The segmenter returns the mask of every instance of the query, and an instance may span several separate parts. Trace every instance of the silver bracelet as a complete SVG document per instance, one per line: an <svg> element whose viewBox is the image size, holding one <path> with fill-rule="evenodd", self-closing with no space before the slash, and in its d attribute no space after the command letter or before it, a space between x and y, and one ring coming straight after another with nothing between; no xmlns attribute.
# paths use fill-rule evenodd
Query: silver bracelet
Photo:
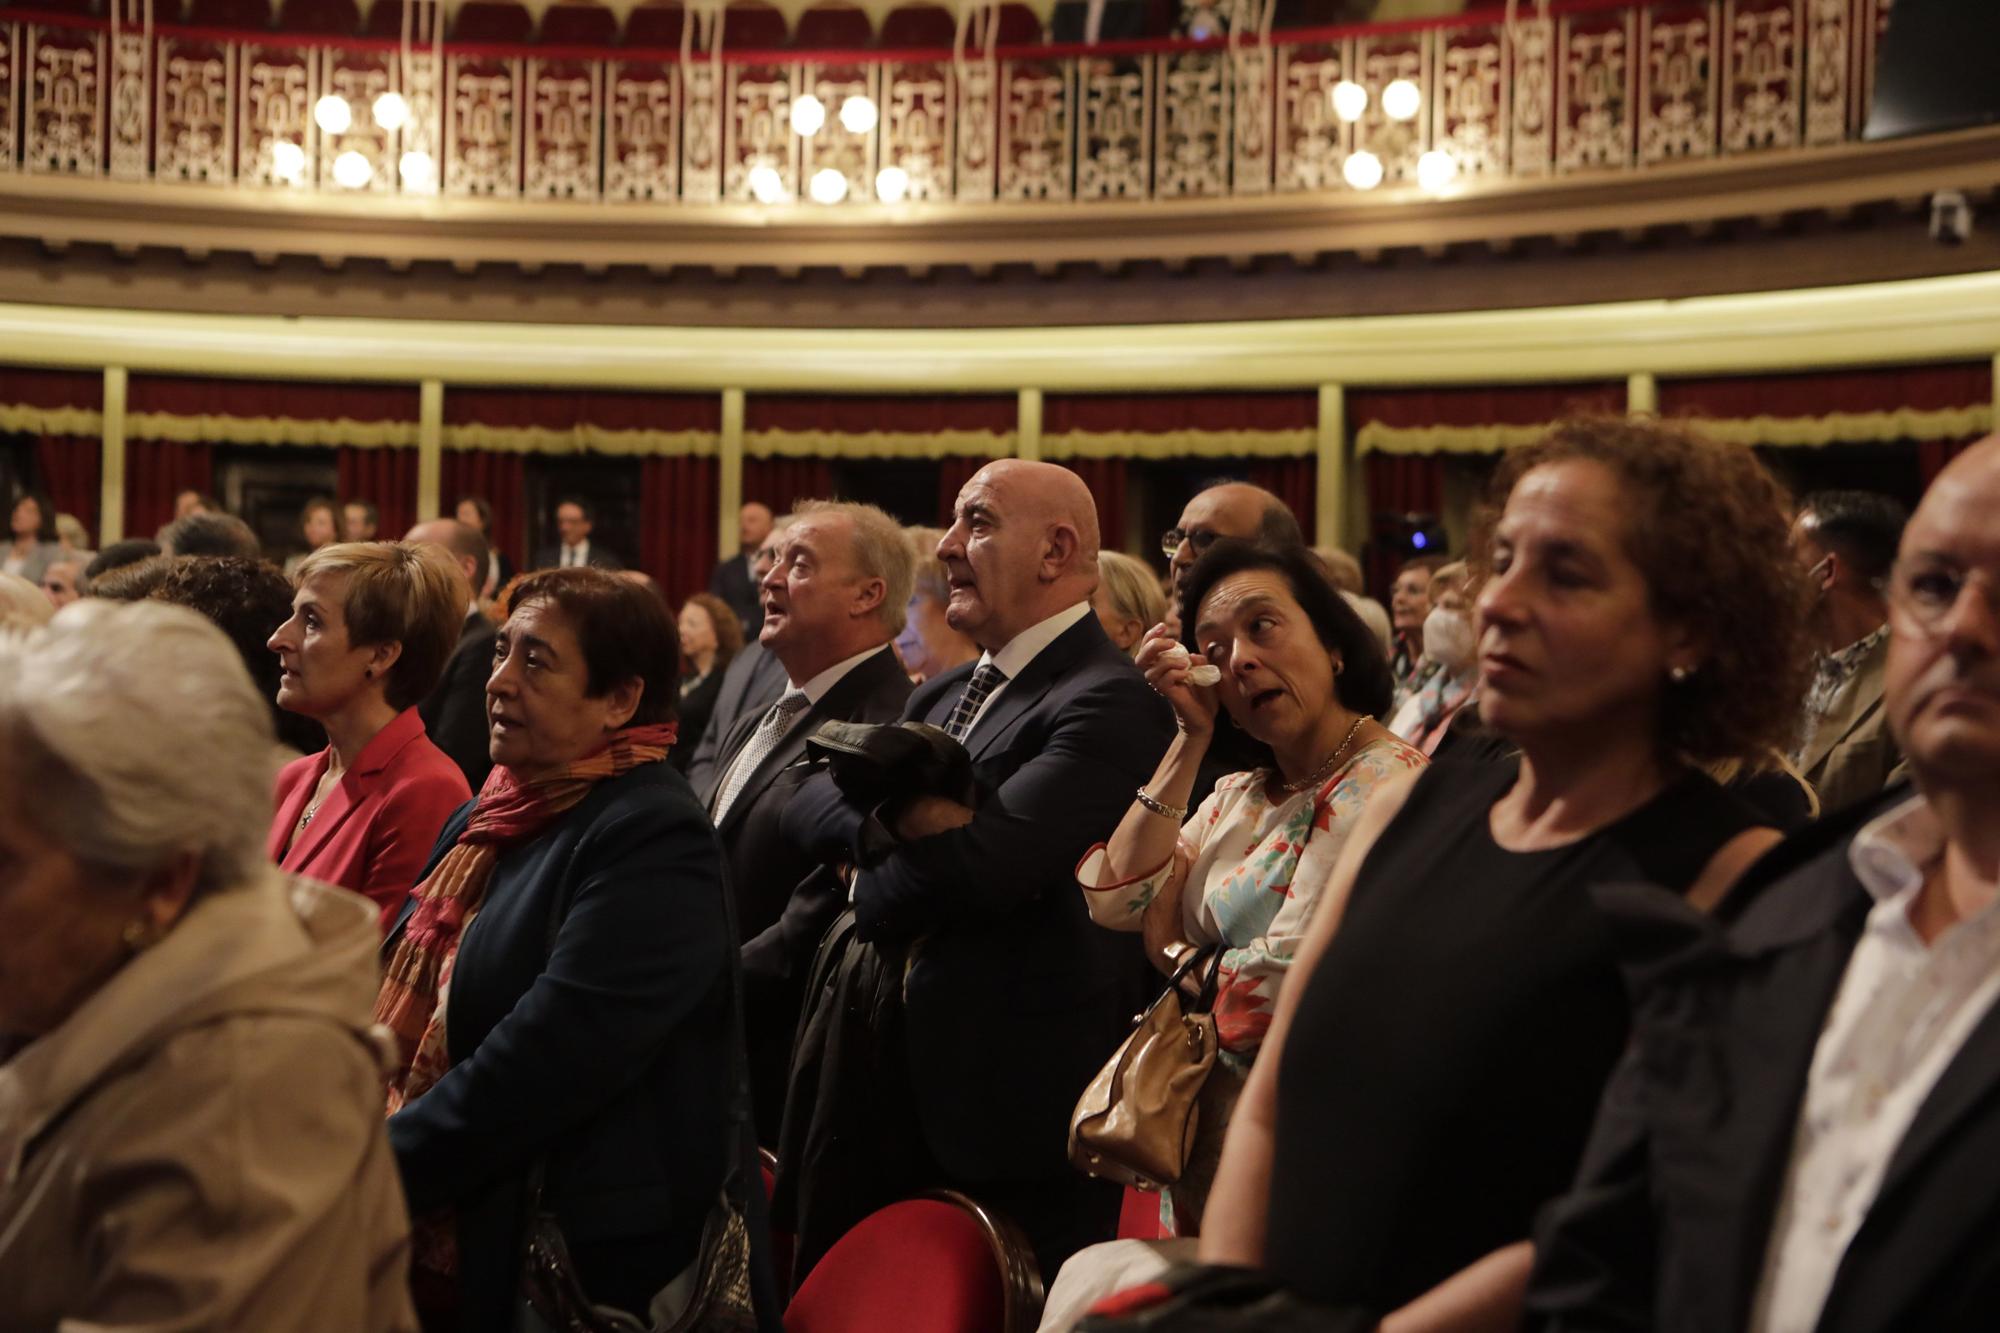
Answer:
<svg viewBox="0 0 2000 1333"><path fill-rule="evenodd" d="M1135 791L1136 800L1145 808L1153 813L1173 820L1177 823L1184 822L1188 813L1185 807L1176 808L1158 800L1149 794L1143 785Z"/></svg>

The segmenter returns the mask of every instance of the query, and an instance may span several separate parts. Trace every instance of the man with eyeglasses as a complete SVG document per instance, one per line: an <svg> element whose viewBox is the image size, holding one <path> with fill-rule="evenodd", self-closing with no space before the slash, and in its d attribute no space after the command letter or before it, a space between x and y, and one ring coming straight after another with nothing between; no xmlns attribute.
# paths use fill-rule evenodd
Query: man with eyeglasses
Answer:
<svg viewBox="0 0 2000 1333"><path fill-rule="evenodd" d="M1280 498L1267 490L1245 483L1233 482L1210 486L1189 499L1177 524L1162 535L1162 550L1169 558L1170 595L1167 619L1178 634L1181 590L1187 575L1201 555L1219 538L1251 539L1270 546L1304 545L1304 538L1296 518Z"/></svg>
<svg viewBox="0 0 2000 1333"><path fill-rule="evenodd" d="M1815 675L1804 704L1800 737L1791 759L1820 795L1822 813L1831 813L1871 798L1907 775L1888 727L1883 697L1890 634L1885 585L1908 515L1901 505L1886 496L1863 491L1824 491L1807 496L1791 529L1791 548L1815 590L1813 625L1819 651Z"/></svg>
<svg viewBox="0 0 2000 1333"><path fill-rule="evenodd" d="M1898 792L1802 832L1769 854L1725 902L1720 926L1643 887L1599 890L1600 905L1645 929L1628 936L1651 960L1635 962L1634 1043L1603 1102L1575 1190L1545 1213L1528 1304L1544 1330L1644 1328L1670 1333L1989 1329L2000 1311L2000 775L2000 439L2000 435L1972 445L1936 479L1908 525L1888 579L1887 717L1915 778L1915 793Z"/></svg>

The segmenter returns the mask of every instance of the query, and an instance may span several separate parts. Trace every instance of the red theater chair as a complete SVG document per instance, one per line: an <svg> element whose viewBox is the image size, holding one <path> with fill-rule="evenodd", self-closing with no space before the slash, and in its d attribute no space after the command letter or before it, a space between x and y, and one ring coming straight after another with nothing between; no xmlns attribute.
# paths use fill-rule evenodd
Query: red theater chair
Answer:
<svg viewBox="0 0 2000 1333"><path fill-rule="evenodd" d="M1039 1320L1045 1291L1027 1239L1013 1224L960 1193L943 1191L889 1205L864 1219L829 1250L803 1282L784 1316L788 1333L1032 1333Z"/></svg>

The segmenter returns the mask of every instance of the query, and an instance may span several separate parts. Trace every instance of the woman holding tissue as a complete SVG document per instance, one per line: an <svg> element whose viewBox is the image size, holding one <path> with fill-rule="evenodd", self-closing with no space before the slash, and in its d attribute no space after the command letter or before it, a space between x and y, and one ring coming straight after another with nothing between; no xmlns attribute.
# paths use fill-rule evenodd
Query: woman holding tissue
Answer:
<svg viewBox="0 0 2000 1333"><path fill-rule="evenodd" d="M1077 875L1093 918L1111 929L1142 931L1150 961L1169 976L1198 949L1221 948L1215 1006L1220 1056L1203 1093L1196 1141L1186 1173L1165 1204L1177 1234L1194 1235L1232 1101L1262 1041L1280 987L1337 854L1372 791L1385 777L1423 766L1425 758L1374 720L1393 692L1388 666L1364 624L1319 572L1309 553L1218 541L1188 575L1181 612L1186 641L1175 644L1161 626L1150 630L1136 662L1176 710L1179 734L1109 841L1086 854ZM1184 807L1221 712L1268 756L1260 767L1223 778L1192 818Z"/></svg>

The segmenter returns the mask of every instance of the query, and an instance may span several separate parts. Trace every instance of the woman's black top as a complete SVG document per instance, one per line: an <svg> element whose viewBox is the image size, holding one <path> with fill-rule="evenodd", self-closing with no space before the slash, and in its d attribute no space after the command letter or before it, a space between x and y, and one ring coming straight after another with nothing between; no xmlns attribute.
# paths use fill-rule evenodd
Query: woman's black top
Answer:
<svg viewBox="0 0 2000 1333"><path fill-rule="evenodd" d="M1723 844L1760 821L1710 779L1690 771L1624 819L1565 847L1523 853L1501 849L1490 832L1489 811L1519 777L1519 761L1494 764L1437 763L1426 770L1363 863L1339 930L1308 980L1282 1052L1265 1263L1293 1289L1311 1299L1387 1313L1497 1248L1528 1238L1535 1211L1571 1181L1601 1090L1626 1040L1628 1010L1610 932L1587 892L1596 882L1643 881L1684 893Z"/></svg>
<svg viewBox="0 0 2000 1333"><path fill-rule="evenodd" d="M687 676L680 684L677 708L678 738L667 760L676 770L685 774L718 700L726 663L719 659L706 676Z"/></svg>

